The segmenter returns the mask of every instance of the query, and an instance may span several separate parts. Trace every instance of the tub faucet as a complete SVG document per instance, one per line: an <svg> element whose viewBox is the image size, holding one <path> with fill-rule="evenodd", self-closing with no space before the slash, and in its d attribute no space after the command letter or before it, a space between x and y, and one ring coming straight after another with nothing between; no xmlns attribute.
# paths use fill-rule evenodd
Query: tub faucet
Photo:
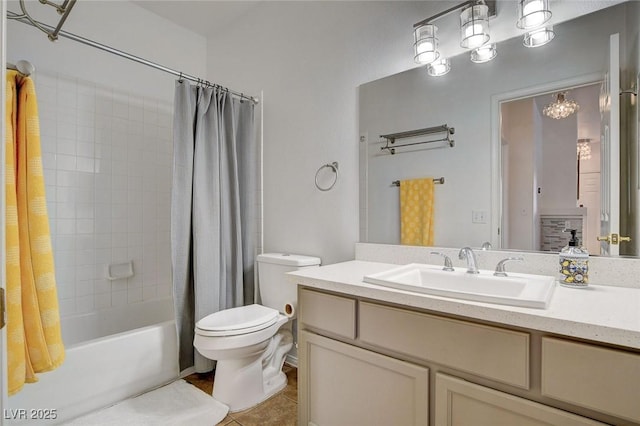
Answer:
<svg viewBox="0 0 640 426"><path fill-rule="evenodd" d="M477 265L477 261L476 256L472 249L469 247L465 247L460 250L459 255L459 259L466 259L468 268L466 273L473 274L478 274L479 272Z"/></svg>

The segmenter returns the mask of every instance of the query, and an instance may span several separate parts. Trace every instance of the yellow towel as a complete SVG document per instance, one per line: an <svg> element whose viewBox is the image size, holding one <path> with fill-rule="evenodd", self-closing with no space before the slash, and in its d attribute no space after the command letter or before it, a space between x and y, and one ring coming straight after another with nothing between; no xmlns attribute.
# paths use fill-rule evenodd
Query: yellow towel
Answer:
<svg viewBox="0 0 640 426"><path fill-rule="evenodd" d="M401 237L401 244L406 245L431 246L433 242L434 196L434 182L432 178L425 178L423 179L403 180L400 184Z"/></svg>
<svg viewBox="0 0 640 426"><path fill-rule="evenodd" d="M8 320L7 338L9 395L19 392L25 382L36 382L37 378L34 373L52 370L64 361L64 348L61 336L58 304L53 257L46 204L45 189L41 157L39 123L34 81L14 71L7 71L6 110L6 174L5 178L6 200L6 246L7 302Z"/></svg>

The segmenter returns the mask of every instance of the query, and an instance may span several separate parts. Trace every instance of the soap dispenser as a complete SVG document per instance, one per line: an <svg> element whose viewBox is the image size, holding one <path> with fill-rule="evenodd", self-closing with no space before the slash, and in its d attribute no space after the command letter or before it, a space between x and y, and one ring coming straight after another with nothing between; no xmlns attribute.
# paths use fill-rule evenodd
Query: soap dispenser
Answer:
<svg viewBox="0 0 640 426"><path fill-rule="evenodd" d="M577 238L575 229L566 229L562 232L571 232L571 238L566 246L559 252L560 276L559 281L561 285L576 288L584 288L588 286L588 266L589 254L585 247L579 247L579 242Z"/></svg>

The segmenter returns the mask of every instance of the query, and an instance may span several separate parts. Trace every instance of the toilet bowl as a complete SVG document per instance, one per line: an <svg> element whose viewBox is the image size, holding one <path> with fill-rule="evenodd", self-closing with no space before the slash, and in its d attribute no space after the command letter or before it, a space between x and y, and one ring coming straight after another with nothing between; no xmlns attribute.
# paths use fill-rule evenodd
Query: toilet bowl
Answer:
<svg viewBox="0 0 640 426"><path fill-rule="evenodd" d="M293 337L290 331L281 327L291 319L281 313L287 305L295 304L296 294L296 286L287 282L284 273L305 267L320 265L320 259L313 257L275 253L258 255L259 290L264 304L269 306L255 304L223 310L206 316L196 323L194 345L197 351L206 358L217 361L212 396L229 407L232 413L250 408L267 399L284 388L288 380L282 370L286 355L293 346Z"/></svg>
<svg viewBox="0 0 640 426"><path fill-rule="evenodd" d="M229 406L230 412L240 411L256 405L283 389L287 384L286 375L281 371L286 355L293 346L293 339L289 330L279 330L289 319L274 309L255 304L242 307L224 310L206 317L197 323L195 332L194 345L199 352L208 359L217 360L213 392L213 397ZM239 316L244 321L239 323ZM232 324L228 320L235 320Z"/></svg>

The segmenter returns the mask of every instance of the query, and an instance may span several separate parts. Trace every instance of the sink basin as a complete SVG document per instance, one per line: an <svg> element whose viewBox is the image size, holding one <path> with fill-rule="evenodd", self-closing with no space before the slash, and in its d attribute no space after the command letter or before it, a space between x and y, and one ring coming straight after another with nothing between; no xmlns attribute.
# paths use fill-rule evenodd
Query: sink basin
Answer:
<svg viewBox="0 0 640 426"><path fill-rule="evenodd" d="M481 270L479 274L468 274L465 268L457 268L453 271L444 271L441 266L422 264L409 264L386 271L365 276L363 280L368 283L404 290L434 295L481 302L485 302L532 308L546 308L551 298L555 285L555 277L529 274L510 273L507 277L497 277L493 275L493 271Z"/></svg>

